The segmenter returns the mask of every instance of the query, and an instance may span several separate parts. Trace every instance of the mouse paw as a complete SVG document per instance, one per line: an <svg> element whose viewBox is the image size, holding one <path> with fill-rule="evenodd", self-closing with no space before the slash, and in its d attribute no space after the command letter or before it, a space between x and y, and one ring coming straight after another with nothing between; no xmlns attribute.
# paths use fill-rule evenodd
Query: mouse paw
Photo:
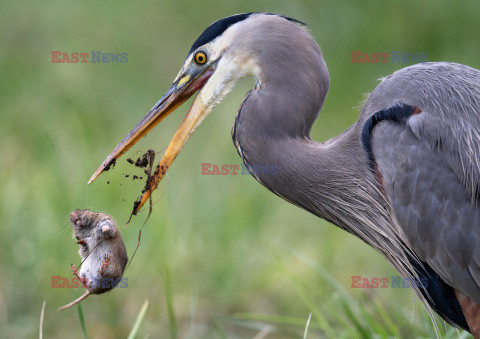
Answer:
<svg viewBox="0 0 480 339"><path fill-rule="evenodd" d="M70 267L73 272L71 273L77 277L84 288L87 288L88 284L88 280L89 279L80 277L80 275L75 265L73 263Z"/></svg>
<svg viewBox="0 0 480 339"><path fill-rule="evenodd" d="M73 272L73 276L74 275L78 277L79 277L79 274L77 269L75 265L73 264L72 263L70 267Z"/></svg>
<svg viewBox="0 0 480 339"><path fill-rule="evenodd" d="M109 266L111 262L110 257L108 254L105 254L104 258L102 262L102 264L100 268L99 273L101 275L103 275L104 272L107 267Z"/></svg>

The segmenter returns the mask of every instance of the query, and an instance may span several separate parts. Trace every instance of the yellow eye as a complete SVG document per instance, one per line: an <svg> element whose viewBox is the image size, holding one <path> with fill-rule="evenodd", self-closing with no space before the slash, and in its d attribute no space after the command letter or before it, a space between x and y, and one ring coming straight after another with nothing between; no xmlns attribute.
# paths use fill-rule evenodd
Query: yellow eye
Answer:
<svg viewBox="0 0 480 339"><path fill-rule="evenodd" d="M194 59L196 63L201 65L206 63L207 59L207 56L205 52L201 51L200 51L195 54Z"/></svg>

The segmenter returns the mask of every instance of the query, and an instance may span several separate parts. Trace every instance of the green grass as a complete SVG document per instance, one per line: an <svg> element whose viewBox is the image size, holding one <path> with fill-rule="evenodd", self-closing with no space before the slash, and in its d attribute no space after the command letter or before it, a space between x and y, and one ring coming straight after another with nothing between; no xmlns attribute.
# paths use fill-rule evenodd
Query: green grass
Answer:
<svg viewBox="0 0 480 339"><path fill-rule="evenodd" d="M85 323L85 319L81 303L77 303L76 307L78 311L79 320L82 332L83 332L85 339L88 339L87 328L86 324Z"/></svg>
<svg viewBox="0 0 480 339"><path fill-rule="evenodd" d="M147 300L146 300L143 305L138 315L134 325L128 336L128 339L133 339L135 338L144 319L149 305L149 301Z"/></svg>
<svg viewBox="0 0 480 339"><path fill-rule="evenodd" d="M312 139L323 141L345 129L357 119L357 109L365 93L374 89L378 78L406 65L398 64L351 64L351 51L382 52L397 50L428 53L430 60L458 61L480 69L478 40L480 3L472 1L441 3L433 0L421 1L329 1L251 0L226 2L181 0L174 2L86 2L2 2L0 13L0 146L1 224L0 253L0 337L19 338L38 336L39 305L46 300L43 328L44 338L69 337L113 338L129 336L137 318L136 337L241 338L270 333L269 337L303 337L311 314L307 337L433 337L433 326L421 305L416 300L412 322L413 295L408 289L350 289L352 275L389 277L395 273L379 254L355 238L274 196L249 176L201 176L201 163L242 164L229 135L238 108L253 79L243 80L200 126L169 171L167 192L160 200L161 188L154 197L153 214L144 228L138 253L125 273L129 285L104 295L90 297L81 304L84 319L80 321L74 308L58 313L55 309L74 299L79 290L51 288L51 276L71 277L70 264L79 262L78 247L72 237L68 214L76 207L107 212L123 225L128 219L134 201L143 187L123 174L137 174L124 160L89 186L85 184L105 157L169 87L193 42L207 25L219 18L239 12L266 11L282 13L303 20L321 46L332 78L325 106L312 131ZM167 145L188 108L187 103L129 151L128 156L140 155L150 148L160 151ZM127 64L51 64L51 50L70 52L129 52ZM137 246L138 232L148 214L142 213L122 230L129 257ZM442 336L457 337L455 330L439 321ZM148 298L148 311L139 311Z"/></svg>

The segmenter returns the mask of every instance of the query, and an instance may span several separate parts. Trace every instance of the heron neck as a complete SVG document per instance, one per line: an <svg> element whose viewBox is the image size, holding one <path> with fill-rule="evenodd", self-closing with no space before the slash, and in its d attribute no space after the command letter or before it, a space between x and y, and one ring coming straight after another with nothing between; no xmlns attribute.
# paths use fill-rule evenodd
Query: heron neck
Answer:
<svg viewBox="0 0 480 339"><path fill-rule="evenodd" d="M329 86L329 74L318 46L312 40L310 49L293 48L292 52L298 62L290 66L286 65L280 69L278 63L265 62L260 64L262 74L256 87L246 97L237 115L232 134L237 150L257 180L270 190L284 199L340 226L345 229L345 222L335 217L342 214L337 210L351 201L349 195L362 194L351 185L359 182L371 173L364 158L364 153L360 140L361 128L356 124L338 136L324 143L316 142L310 139L310 131L324 102ZM264 58L258 60L269 60L272 58Z"/></svg>
<svg viewBox="0 0 480 339"><path fill-rule="evenodd" d="M235 144L246 165L250 168L253 176L263 185L275 194L300 207L349 231L348 224L357 223L353 220L344 220L351 215L344 212L345 206L355 200L361 200L367 187L358 187L359 183L372 182L373 178L363 156L364 152L360 143L359 130L355 124L343 133L325 143L320 143L305 137L278 137L272 138L270 134L262 134L257 132L252 134L247 126L242 126L240 134L236 134ZM376 192L368 192L373 197Z"/></svg>

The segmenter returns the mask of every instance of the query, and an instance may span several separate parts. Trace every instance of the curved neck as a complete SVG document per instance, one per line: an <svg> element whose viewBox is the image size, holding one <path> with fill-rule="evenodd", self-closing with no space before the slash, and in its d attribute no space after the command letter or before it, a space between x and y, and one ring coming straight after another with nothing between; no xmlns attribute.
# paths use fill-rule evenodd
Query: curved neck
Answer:
<svg viewBox="0 0 480 339"><path fill-rule="evenodd" d="M298 59L303 68L308 69L307 76L300 70L293 68L287 68L275 72L266 65L261 65L263 75L255 88L247 94L237 115L232 135L237 150L252 174L262 185L286 200L357 235L367 241L366 237L356 231L358 225L369 219L374 220L376 211L372 210L372 206L383 200L379 195L375 179L368 165L368 160L361 144L361 125L357 123L341 134L323 144L310 140L310 131L328 92L329 78L327 69L317 45L317 48ZM360 214L350 209L355 204L363 207L364 211ZM306 58L315 62L300 62ZM386 205L381 205L378 209L384 209Z"/></svg>
<svg viewBox="0 0 480 339"><path fill-rule="evenodd" d="M238 69L248 65L255 65L255 73L257 84L256 89L250 92L239 113L242 117L237 117L236 125L243 123L248 124L252 134L266 134L270 137L309 137L310 130L322 106L329 89L329 73L318 45L305 28L279 17L268 15L263 15L248 21L244 26L240 26L230 47L225 51L225 57L238 61ZM242 57L237 56L242 50Z"/></svg>
<svg viewBox="0 0 480 339"><path fill-rule="evenodd" d="M346 211L355 199L365 206L363 196L370 196L374 199L377 195L360 187L359 182L368 184L372 191L376 190L375 180L367 164L360 139L361 128L356 125L334 138L323 144L310 140L310 130L323 104L329 88L329 74L318 45L305 30L294 25L286 25L272 29L259 23L256 32L262 31L261 35L242 34L236 44L244 44L244 49L250 51L260 69L257 86L246 96L238 113L232 133L233 139L239 153L248 167L252 169L257 180L273 192L296 205L353 232L358 220L354 220L354 212Z"/></svg>
<svg viewBox="0 0 480 339"><path fill-rule="evenodd" d="M350 213L345 213L345 209L355 200L362 200L368 185L362 188L358 186L360 182L366 182L374 180L366 163L363 158L364 153L355 126L325 143L319 143L306 137L292 137L288 136L275 138L257 133L253 134L248 132L253 130L241 122L236 124L235 144L240 155L254 177L263 185L271 191L289 202L298 206L349 231L357 221L350 219ZM374 191L369 193L372 197L376 195ZM360 205L366 205L364 200ZM242 129L238 128L241 123Z"/></svg>

